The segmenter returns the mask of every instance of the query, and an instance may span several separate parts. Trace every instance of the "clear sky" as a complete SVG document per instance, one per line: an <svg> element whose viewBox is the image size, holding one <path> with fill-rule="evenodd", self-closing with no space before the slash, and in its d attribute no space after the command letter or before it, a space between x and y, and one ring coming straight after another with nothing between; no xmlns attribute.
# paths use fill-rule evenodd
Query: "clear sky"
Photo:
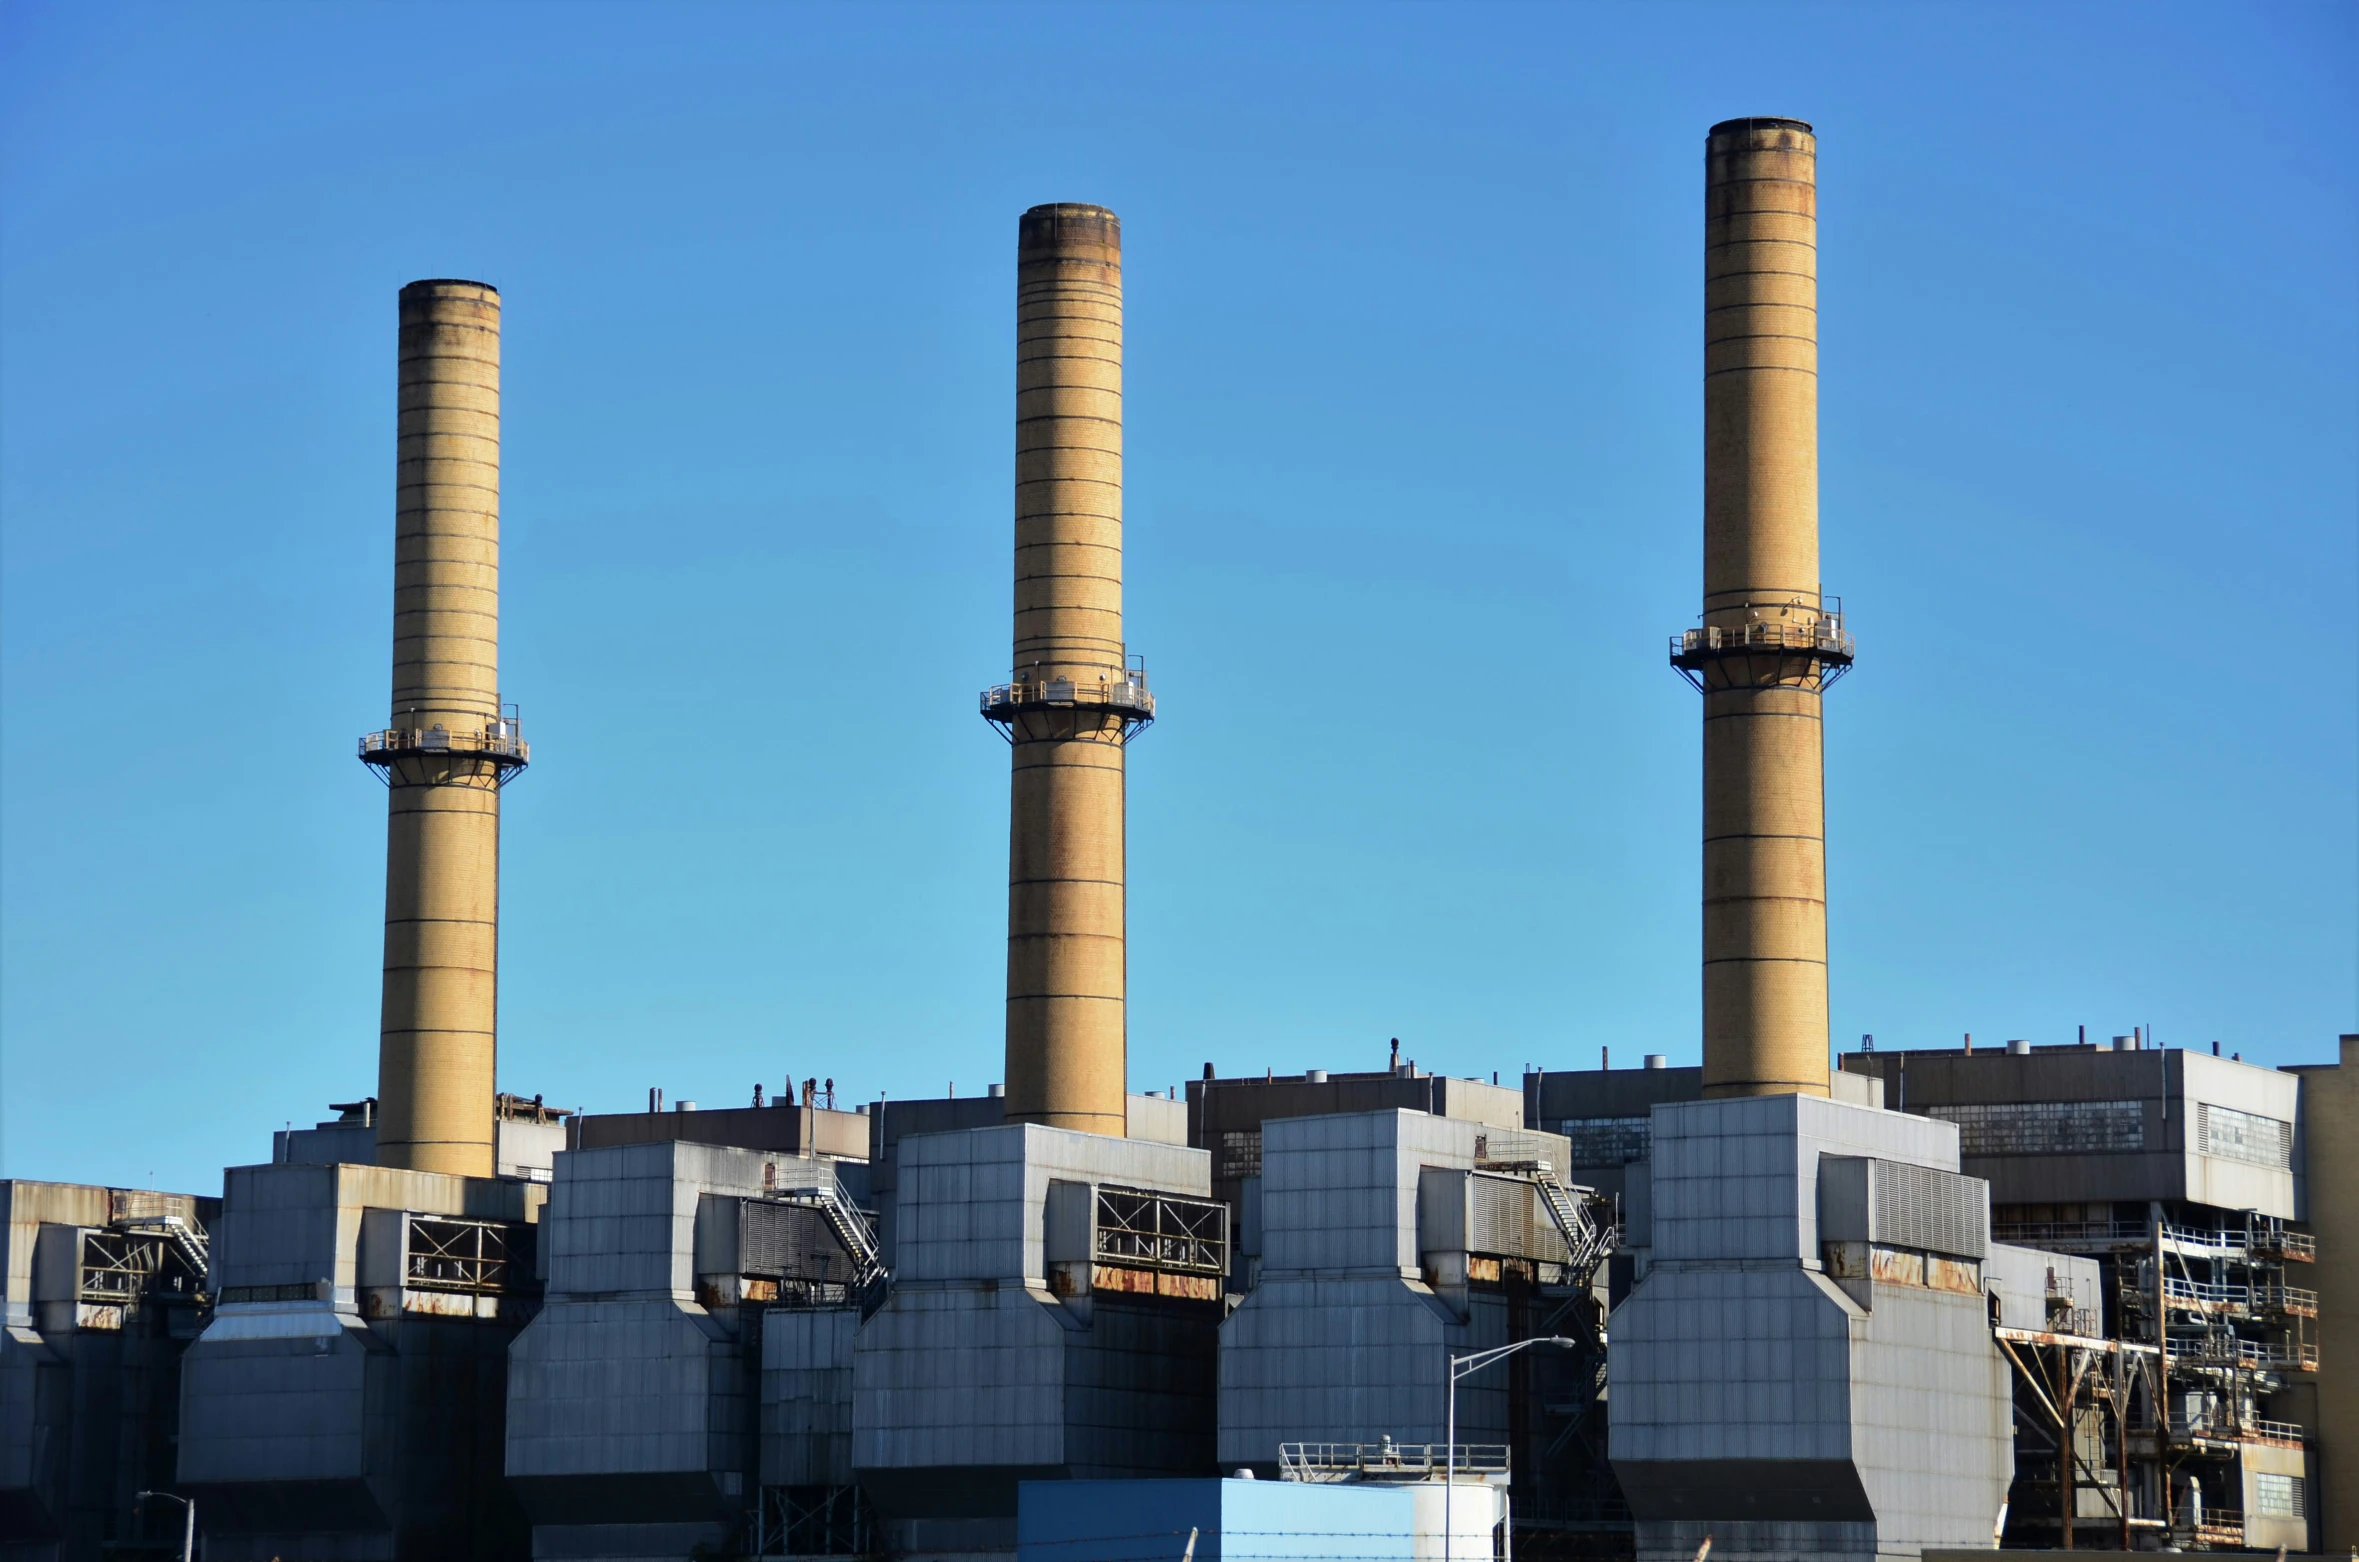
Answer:
<svg viewBox="0 0 2359 1562"><path fill-rule="evenodd" d="M1156 1089L1199 1072L1379 1067L1391 1035L1424 1067L1465 1075L1698 1053L1698 706L1663 654L1699 599L1701 143L1717 118L1793 114L1821 131L1824 572L1862 647L1828 722L1834 1031L1897 1046L2128 1032L2274 1063L2324 1060L2359 1017L2359 275L2351 146L2359 14L2351 5L1533 6L35 5L0 7L0 977L5 1172L216 1190L221 1165L268 1158L268 1131L374 1089L385 799L352 750L387 707L396 289L418 276L482 277L505 293L504 677L536 756L506 799L501 1084L603 1111L831 1075L847 1099L975 1091L1000 1076L1008 755L973 703L1008 657L1015 218L1042 200L1102 201L1124 218L1128 285L1128 624L1165 716L1131 751L1131 1084Z"/></svg>

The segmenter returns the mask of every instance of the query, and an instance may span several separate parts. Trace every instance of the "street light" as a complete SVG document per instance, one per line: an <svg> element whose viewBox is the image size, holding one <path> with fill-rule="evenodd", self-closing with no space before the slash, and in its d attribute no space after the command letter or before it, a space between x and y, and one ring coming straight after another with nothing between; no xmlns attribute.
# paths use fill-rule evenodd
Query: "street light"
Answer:
<svg viewBox="0 0 2359 1562"><path fill-rule="evenodd" d="M1525 1339L1508 1345L1451 1357L1446 1419L1446 1465L1443 1562L1451 1562L1454 1544L1452 1513L1455 1466L1455 1390L1461 1379L1514 1352L1536 1345L1550 1345L1577 1349L1581 1343L1564 1335Z"/></svg>
<svg viewBox="0 0 2359 1562"><path fill-rule="evenodd" d="M195 1522L195 1504L193 1499L168 1492L140 1491L136 1495L136 1501L142 1502L152 1498L181 1503L186 1509L182 1562L193 1562L196 1529Z"/></svg>

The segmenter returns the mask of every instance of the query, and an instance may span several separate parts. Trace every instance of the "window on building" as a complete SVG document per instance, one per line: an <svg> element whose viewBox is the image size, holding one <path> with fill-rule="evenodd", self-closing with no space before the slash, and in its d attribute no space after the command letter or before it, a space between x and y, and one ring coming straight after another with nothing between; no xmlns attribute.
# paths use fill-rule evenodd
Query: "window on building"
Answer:
<svg viewBox="0 0 2359 1562"><path fill-rule="evenodd" d="M1927 1116L1959 1125L1964 1155L2068 1154L2137 1151L2145 1148L2145 1104L2137 1100L1945 1104L1925 1107Z"/></svg>
<svg viewBox="0 0 2359 1562"><path fill-rule="evenodd" d="M1651 1150L1651 1118L1644 1116L1598 1118L1572 1118L1559 1121L1555 1130L1570 1140L1569 1165L1579 1168L1618 1167L1649 1158Z"/></svg>
<svg viewBox="0 0 2359 1562"><path fill-rule="evenodd" d="M2253 1512L2258 1516L2300 1519L2306 1516L2306 1494L2304 1478L2285 1474L2257 1473L2253 1476Z"/></svg>
<svg viewBox="0 0 2359 1562"><path fill-rule="evenodd" d="M2292 1125L2281 1120L2198 1102L2196 1109L2198 1152L2276 1169L2291 1168Z"/></svg>

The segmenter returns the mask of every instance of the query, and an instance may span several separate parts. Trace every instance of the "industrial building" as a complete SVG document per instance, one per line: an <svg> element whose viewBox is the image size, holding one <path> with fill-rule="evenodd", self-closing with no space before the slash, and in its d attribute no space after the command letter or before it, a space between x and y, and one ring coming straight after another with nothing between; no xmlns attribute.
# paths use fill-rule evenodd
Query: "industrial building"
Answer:
<svg viewBox="0 0 2359 1562"><path fill-rule="evenodd" d="M2094 1043L1843 1053L1833 1094L1958 1127L1957 1170L1989 1185L1989 1253L1983 1286L2002 1310L1998 1340L2013 1374L2016 1452L2005 1525L2008 1544L2060 1546L2068 1511L2076 1548L2119 1546L2126 1518L2133 1544L2303 1549L2321 1536L2319 1449L2337 1397L2320 1391L2330 1313L2314 1275L2332 1237L2313 1235L2306 1186L2352 1187L2346 1140L2304 1129L2353 1077L2332 1066L2277 1071L2197 1052L2145 1049L2130 1036ZM1654 1106L1702 1099L1698 1069L1535 1071L1525 1079L1531 1117L1568 1141L1569 1177L1618 1191L1652 1180L1656 1138L1670 1120ZM1634 1198L1613 1278L1617 1305L1648 1250L1652 1188ZM2154 1342L2158 1301L2173 1345L2167 1360ZM2060 1422L2071 1418L2079 1443L2065 1459ZM2168 1405L2173 1429L2158 1439L2156 1403Z"/></svg>
<svg viewBox="0 0 2359 1562"><path fill-rule="evenodd" d="M2310 1446L2318 1420L2319 1308L2316 1238L2298 1227L2306 1203L2298 1186L2302 1077L2190 1051L2143 1049L2134 1035L2098 1045L1846 1054L1843 1069L1876 1079L1890 1107L1957 1126L1966 1167L1990 1185L1992 1230L2000 1240L2095 1261L2100 1279L2094 1305L2056 1335L2098 1336L2104 1343L2067 1347L2048 1373L2056 1413L2022 1452L2009 1525L2029 1542L2088 1544L2093 1532L2152 1529L2219 1544L2304 1550L2314 1532ZM2059 1415L2071 1417L2074 1445L2067 1454ZM2098 1391L2076 1406L2074 1387Z"/></svg>
<svg viewBox="0 0 2359 1562"><path fill-rule="evenodd" d="M697 1546L725 1544L762 1484L763 1450L759 1433L774 1354L831 1342L836 1318L855 1317L879 1276L876 1257L854 1196L827 1161L671 1139L577 1151L563 1156L542 1225L547 1255L542 1305L509 1348L506 1388L504 1473L532 1523L532 1553L537 1556L686 1555Z"/></svg>
<svg viewBox="0 0 2359 1562"><path fill-rule="evenodd" d="M377 1089L226 1172L221 1199L10 1182L0 1373L0 1562L164 1553L192 1501L205 1557L227 1559L1138 1558L1300 1556L1859 1560L2017 1547L2276 1551L2359 1544L2359 1229L2359 1036L2329 1065L2282 1070L2124 1041L1830 1054L1822 707L1856 647L1818 572L1816 132L1801 120L1745 118L1707 135L1703 576L1699 616L1668 655L1703 702L1701 1063L1530 1067L1509 1083L1437 1076L1393 1051L1383 1069L1191 1080L1182 1099L1128 1089L1125 770L1158 705L1122 627L1122 230L1103 206L1046 204L1018 220L1012 663L978 704L1011 753L1004 1081L977 1095L837 1107L833 1082L807 1078L744 1106L593 1113L497 1090L498 834L504 791L532 757L498 677L499 293L481 282L418 281L400 292L391 706L359 755L389 790Z"/></svg>
<svg viewBox="0 0 2359 1562"><path fill-rule="evenodd" d="M13 1180L0 1182L6 1241L4 1333L0 1333L0 1558L96 1557L105 1544L145 1531L180 1534L179 1512L149 1512L137 1494L172 1485L178 1422L178 1362L201 1326L209 1266L208 1231L219 1212L219 1200L143 1190Z"/></svg>
<svg viewBox="0 0 2359 1562"><path fill-rule="evenodd" d="M504 1555L521 1529L514 1496L503 1477L499 1434L508 1349L539 1291L536 1227L547 1188L526 1179L463 1176L374 1165L289 1163L230 1168L213 1240L212 1315L181 1361L177 1487L197 1499L210 1558Z"/></svg>

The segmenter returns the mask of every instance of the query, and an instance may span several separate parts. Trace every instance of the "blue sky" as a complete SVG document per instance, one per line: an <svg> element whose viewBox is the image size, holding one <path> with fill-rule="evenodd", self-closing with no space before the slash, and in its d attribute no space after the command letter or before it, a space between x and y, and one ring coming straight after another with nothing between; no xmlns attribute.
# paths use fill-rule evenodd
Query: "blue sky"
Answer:
<svg viewBox="0 0 2359 1562"><path fill-rule="evenodd" d="M506 296L504 670L537 760L506 800L501 1083L569 1105L625 1109L651 1085L713 1105L813 1074L855 1099L974 1090L999 1076L1007 754L972 705L1008 654L1014 218L1043 200L1103 201L1124 217L1128 264L1128 617L1166 718L1131 751L1131 1080L1379 1064L1392 1035L1425 1067L1470 1074L1697 1053L1698 709L1662 652L1699 597L1701 135L1719 117L1797 114L1822 133L1824 571L1862 645L1828 725L1834 1031L1891 1046L2128 1031L2271 1063L2324 1060L2359 1019L2359 295L2349 134L2359 17L2349 6L108 6L13 3L0 13L0 1150L8 1174L216 1188L219 1166L267 1157L269 1130L373 1088L385 803L351 746L385 711L390 596L394 293L418 275L484 277Z"/></svg>

